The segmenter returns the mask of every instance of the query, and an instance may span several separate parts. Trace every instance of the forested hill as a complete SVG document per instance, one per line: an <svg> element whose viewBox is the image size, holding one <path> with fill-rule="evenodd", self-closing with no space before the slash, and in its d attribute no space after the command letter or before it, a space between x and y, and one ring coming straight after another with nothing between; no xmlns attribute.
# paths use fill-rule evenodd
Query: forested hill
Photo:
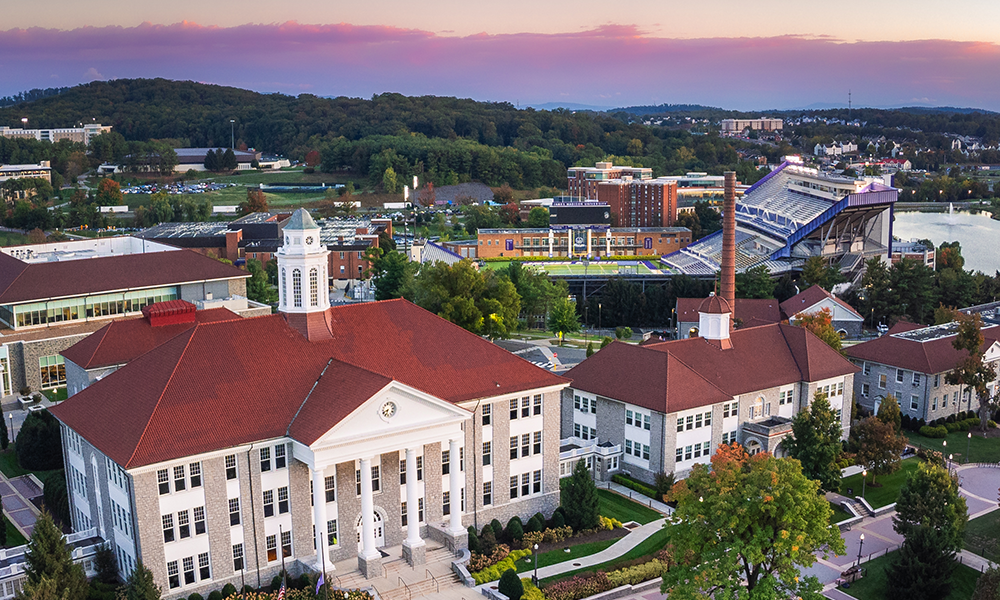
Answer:
<svg viewBox="0 0 1000 600"><path fill-rule="evenodd" d="M310 149L321 152L325 171L346 168L368 175L376 183L390 164L399 176L426 173L435 184L474 180L494 185L506 182L516 187L565 186L565 166L592 163L609 158L620 164L652 167L657 175L703 170L714 172L740 167L749 179L756 173L749 163L741 164L736 150L741 142L632 123L626 114L613 115L518 109L508 103L492 103L446 97L408 97L398 94L381 94L369 99L263 94L234 88L160 79L138 79L88 83L59 95L0 110L0 124L18 125L23 116L35 127L65 126L82 122L108 123L127 141L163 140L176 146L228 146L230 142L230 119L234 119L236 144L301 159ZM755 152L765 151L777 158L781 149L753 147ZM102 148L113 146L125 153L123 144L101 144ZM116 160L121 156L94 156L100 160Z"/></svg>

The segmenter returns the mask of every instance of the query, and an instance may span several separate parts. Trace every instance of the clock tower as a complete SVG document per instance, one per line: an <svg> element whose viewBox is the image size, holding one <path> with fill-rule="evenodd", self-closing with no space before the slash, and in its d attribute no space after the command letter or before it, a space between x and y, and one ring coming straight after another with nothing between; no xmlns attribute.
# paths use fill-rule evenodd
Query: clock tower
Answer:
<svg viewBox="0 0 1000 600"><path fill-rule="evenodd" d="M330 305L329 297L328 260L329 252L325 245L320 244L320 228L305 209L300 208L295 211L283 228L283 244L276 254L279 284L279 311L286 314L291 324L293 315L304 315L325 314Z"/></svg>

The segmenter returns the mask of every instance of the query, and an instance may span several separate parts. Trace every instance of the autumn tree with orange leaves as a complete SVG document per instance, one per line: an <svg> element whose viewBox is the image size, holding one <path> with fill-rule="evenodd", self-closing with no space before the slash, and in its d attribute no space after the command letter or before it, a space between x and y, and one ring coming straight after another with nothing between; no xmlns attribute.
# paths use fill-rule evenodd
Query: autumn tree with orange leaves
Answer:
<svg viewBox="0 0 1000 600"><path fill-rule="evenodd" d="M800 463L793 459L778 459L767 453L750 456L741 445L721 445L711 460L711 466L700 464L694 466L688 478L676 484L671 493L678 505L671 524L666 525L667 543L675 548L674 556L688 557L664 574L662 589L673 600L691 600L707 598L737 598L750 600L797 597L809 600L822 598L822 587L815 577L800 578L800 568L811 566L816 561L815 551L827 556L832 553L844 554L845 547L838 528L830 524L831 507L819 490L819 483L803 475Z"/></svg>
<svg viewBox="0 0 1000 600"><path fill-rule="evenodd" d="M794 324L804 328L812 332L823 341L836 350L841 351L842 345L840 336L836 330L832 325L832 314L829 308L822 308L821 310L811 313L802 313L795 316Z"/></svg>

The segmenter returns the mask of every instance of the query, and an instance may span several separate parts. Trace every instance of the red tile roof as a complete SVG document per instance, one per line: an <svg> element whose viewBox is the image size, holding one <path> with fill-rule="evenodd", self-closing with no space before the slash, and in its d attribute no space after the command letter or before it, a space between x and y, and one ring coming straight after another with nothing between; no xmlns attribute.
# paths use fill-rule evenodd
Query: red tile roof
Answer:
<svg viewBox="0 0 1000 600"><path fill-rule="evenodd" d="M732 313L732 309L726 299L721 296L711 295L709 297L705 298L699 306L698 313L715 314L723 314Z"/></svg>
<svg viewBox="0 0 1000 600"><path fill-rule="evenodd" d="M52 262L26 263L0 251L0 304L78 296L87 294L171 285L187 282L250 277L246 271L210 258L190 250L167 251Z"/></svg>
<svg viewBox="0 0 1000 600"><path fill-rule="evenodd" d="M53 414L120 465L130 468L291 434L304 443L312 442L393 379L444 400L454 402L567 384L568 380L546 371L406 301L398 300L330 308L326 313L333 339L309 342L280 315L200 323L179 331L167 341L149 340L152 349L52 409ZM261 352L267 354L267 368L261 368Z"/></svg>
<svg viewBox="0 0 1000 600"><path fill-rule="evenodd" d="M702 338L669 341L639 347L626 344L611 344L566 373L575 388L667 413L722 402L738 395L803 381L812 382L857 372L858 368L805 329L785 324L772 324L733 331L730 337L732 349L724 349Z"/></svg>
<svg viewBox="0 0 1000 600"><path fill-rule="evenodd" d="M756 324L779 323L782 319L779 303L774 299L754 299L736 298L733 317L741 321L744 327L751 322ZM698 322L699 318L698 311L700 306L704 299L700 298L677 298L677 310L678 322Z"/></svg>
<svg viewBox="0 0 1000 600"><path fill-rule="evenodd" d="M838 298L820 286L814 285L780 304L781 309L788 318L804 311L810 311L819 303L828 298L832 300L846 310L860 318L864 318L857 311L846 302Z"/></svg>
<svg viewBox="0 0 1000 600"><path fill-rule="evenodd" d="M873 340L845 348L847 355L853 359L874 362L926 374L942 373L953 370L966 353L953 348L954 335L949 335L923 342L894 335L924 328L907 323L895 325L889 333ZM985 326L982 330L984 341L984 350L1000 339L1000 326Z"/></svg>

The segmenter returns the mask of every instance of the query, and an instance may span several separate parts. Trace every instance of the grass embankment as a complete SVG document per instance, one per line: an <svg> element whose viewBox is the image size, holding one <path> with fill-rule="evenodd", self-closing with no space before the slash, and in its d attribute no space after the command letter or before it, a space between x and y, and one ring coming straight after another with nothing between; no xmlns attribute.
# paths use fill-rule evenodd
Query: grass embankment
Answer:
<svg viewBox="0 0 1000 600"><path fill-rule="evenodd" d="M853 517L853 515L838 505L831 503L831 508L833 512L830 519L831 524L836 524Z"/></svg>
<svg viewBox="0 0 1000 600"><path fill-rule="evenodd" d="M557 581L588 572L595 572L601 570L607 572L615 569L617 564L647 556L651 557L666 545L667 533L666 529L661 529L622 556L610 561L596 565L582 568L562 574L543 579L539 583L543 586Z"/></svg>
<svg viewBox="0 0 1000 600"><path fill-rule="evenodd" d="M964 539L964 547L969 551L995 562L1000 562L1000 511L994 511L978 518L969 521L966 528Z"/></svg>
<svg viewBox="0 0 1000 600"><path fill-rule="evenodd" d="M30 471L20 466L17 460L17 457L12 444L6 451L0 452L0 470L6 477L11 478L33 473L40 481L44 481L45 477L59 470Z"/></svg>
<svg viewBox="0 0 1000 600"><path fill-rule="evenodd" d="M861 473L843 479L840 487L841 493L847 495L847 490L852 488L854 496L860 496L864 490L864 499L874 508L879 508L896 502L900 488L907 480L910 474L917 470L920 462L919 458L911 458L902 461L900 469L893 474L880 476L876 480L877 485L873 485L871 473L868 477L867 486L862 486Z"/></svg>
<svg viewBox="0 0 1000 600"><path fill-rule="evenodd" d="M635 521L641 524L645 524L664 517L660 513L611 491L600 489L597 491L599 499L599 514L606 517L617 519L624 523L631 521Z"/></svg>
<svg viewBox="0 0 1000 600"><path fill-rule="evenodd" d="M561 548L549 551L538 555L538 568L546 567L551 565L592 555L604 550L620 540L622 538L617 538L567 546L569 553ZM528 573L535 568L532 555L516 561L515 565L519 573ZM571 543L572 539L566 542Z"/></svg>

